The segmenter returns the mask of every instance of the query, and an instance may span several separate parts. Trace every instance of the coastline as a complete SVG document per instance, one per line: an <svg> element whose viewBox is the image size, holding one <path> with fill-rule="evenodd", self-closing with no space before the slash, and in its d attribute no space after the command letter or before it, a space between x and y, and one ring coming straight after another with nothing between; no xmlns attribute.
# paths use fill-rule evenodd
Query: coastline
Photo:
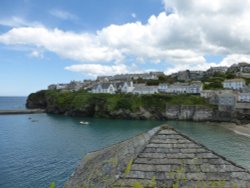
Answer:
<svg viewBox="0 0 250 188"><path fill-rule="evenodd" d="M239 135L245 136L250 138L250 124L245 124L237 125L234 123L221 123L221 126L229 130L230 130Z"/></svg>

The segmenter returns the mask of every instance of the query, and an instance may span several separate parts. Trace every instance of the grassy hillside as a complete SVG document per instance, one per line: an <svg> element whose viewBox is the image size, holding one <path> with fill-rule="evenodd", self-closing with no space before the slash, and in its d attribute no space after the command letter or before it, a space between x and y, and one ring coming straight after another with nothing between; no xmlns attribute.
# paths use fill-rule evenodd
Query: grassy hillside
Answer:
<svg viewBox="0 0 250 188"><path fill-rule="evenodd" d="M80 111L88 107L95 108L95 111L100 110L115 111L121 109L129 110L132 112L138 111L142 107L146 109L164 111L166 105L201 105L210 106L204 99L199 96L189 95L168 95L164 94L144 95L122 94L110 95L112 94L92 94L85 91L71 92L64 92L53 90L44 90L29 96L28 101L30 100L34 103L36 101L46 101L48 107L53 107L58 109L62 112L72 110L76 111ZM46 99L40 99L44 97Z"/></svg>

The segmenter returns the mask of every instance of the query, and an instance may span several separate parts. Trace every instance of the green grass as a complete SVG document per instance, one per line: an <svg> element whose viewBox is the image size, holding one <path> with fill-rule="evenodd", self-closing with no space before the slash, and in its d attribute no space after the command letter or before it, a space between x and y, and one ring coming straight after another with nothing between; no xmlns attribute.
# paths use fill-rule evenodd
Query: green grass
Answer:
<svg viewBox="0 0 250 188"><path fill-rule="evenodd" d="M127 110L131 112L138 112L142 108L152 112L164 112L167 105L201 105L205 106L210 107L207 101L199 96L186 94L178 95L163 94L145 95L121 94L97 94L87 93L86 91L70 92L65 92L54 90L45 90L39 92L35 94L32 94L28 97L34 101L42 100L46 102L49 107L58 109L62 114L69 111L78 111L80 112L86 110L86 109L91 110L99 117L105 117L105 112L114 112L120 110Z"/></svg>

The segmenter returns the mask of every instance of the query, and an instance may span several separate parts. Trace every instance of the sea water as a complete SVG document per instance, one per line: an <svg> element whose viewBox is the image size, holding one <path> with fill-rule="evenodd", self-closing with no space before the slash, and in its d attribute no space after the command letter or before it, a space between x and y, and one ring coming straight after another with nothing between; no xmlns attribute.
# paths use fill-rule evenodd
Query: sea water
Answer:
<svg viewBox="0 0 250 188"><path fill-rule="evenodd" d="M63 187L64 182L66 181L77 166L82 158L89 152L103 148L127 139L151 129L162 124L166 123L211 149L246 168L250 169L250 138L238 135L216 124L209 123L173 121L141 121L86 118L75 118L57 115L39 114L33 114L31 115L4 115L0 116L0 188L44 188L49 187L50 182L55 182L57 187ZM8 109L14 109L21 106L25 107L25 98L17 100L12 98L15 102L8 98L8 102L1 100L0 106L7 103L11 104ZM89 121L90 125L81 125L79 121Z"/></svg>

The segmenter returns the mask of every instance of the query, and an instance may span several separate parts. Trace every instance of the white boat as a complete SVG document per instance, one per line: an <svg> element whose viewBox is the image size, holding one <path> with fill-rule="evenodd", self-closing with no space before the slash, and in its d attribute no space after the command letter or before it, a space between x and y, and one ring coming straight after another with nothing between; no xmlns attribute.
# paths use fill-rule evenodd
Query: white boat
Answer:
<svg viewBox="0 0 250 188"><path fill-rule="evenodd" d="M85 121L80 121L80 124L85 125L89 125L89 122Z"/></svg>

